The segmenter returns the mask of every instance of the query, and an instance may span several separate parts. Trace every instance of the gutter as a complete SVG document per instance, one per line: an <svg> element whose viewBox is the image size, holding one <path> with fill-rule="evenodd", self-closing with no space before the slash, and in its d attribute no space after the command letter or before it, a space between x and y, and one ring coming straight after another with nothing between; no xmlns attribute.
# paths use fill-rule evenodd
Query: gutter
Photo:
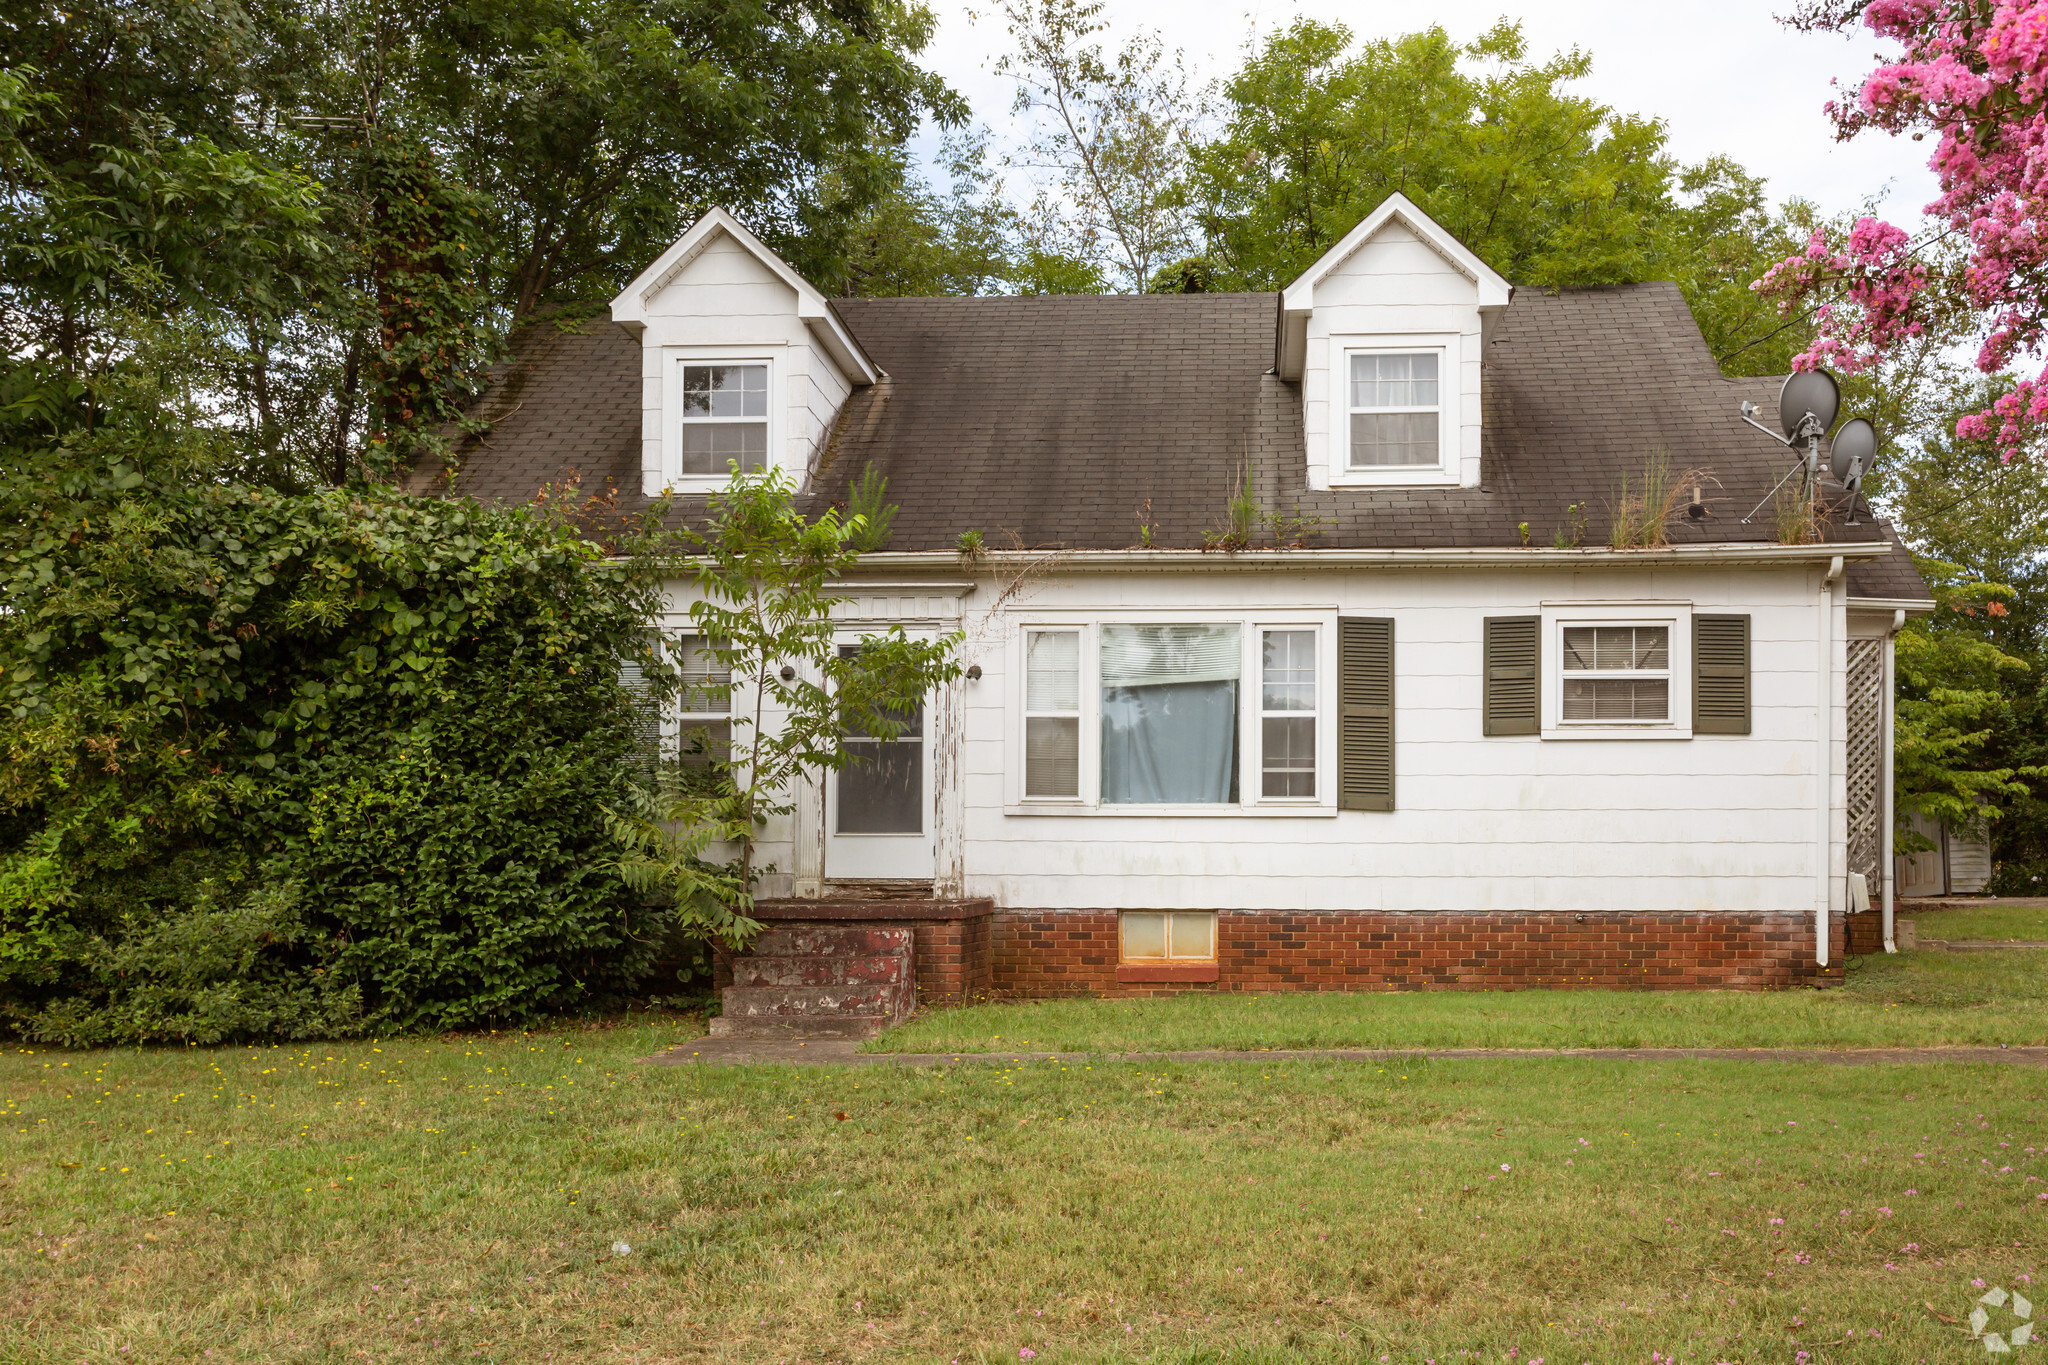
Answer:
<svg viewBox="0 0 2048 1365"><path fill-rule="evenodd" d="M1817 741L1818 817L1816 842L1817 864L1817 888L1815 914L1815 961L1823 969L1830 963L1829 931L1833 889L1832 874L1833 831L1832 750L1836 717L1833 624L1834 587L1845 573L1845 555L1833 553L1821 581L1819 595Z"/></svg>
<svg viewBox="0 0 2048 1365"><path fill-rule="evenodd" d="M1890 550L1884 541L1848 544L1791 546L1756 544L1672 546L1659 549L1560 549L1540 547L1390 549L1201 551L1197 550L1004 550L985 553L972 566L983 569L1025 569L1077 572L1180 572L1199 569L1246 572L1400 569L1717 568L1776 568L1821 564L1830 565L1830 586L1845 564L1882 559ZM899 571L944 569L956 572L969 567L956 552L946 551L874 552L860 556L860 569Z"/></svg>

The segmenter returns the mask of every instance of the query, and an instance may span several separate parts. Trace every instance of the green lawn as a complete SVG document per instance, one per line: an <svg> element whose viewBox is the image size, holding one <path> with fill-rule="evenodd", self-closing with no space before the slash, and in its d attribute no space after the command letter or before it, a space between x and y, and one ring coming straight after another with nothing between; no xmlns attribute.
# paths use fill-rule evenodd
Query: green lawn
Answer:
<svg viewBox="0 0 2048 1365"><path fill-rule="evenodd" d="M2048 1072L2031 1068L1573 1061L817 1069L648 1067L637 1059L694 1034L688 1022L643 1020L577 1032L258 1049L11 1053L0 1059L0 1362L177 1362L992 1361L1292 1361L1646 1361L1654 1349L1692 1363L1964 1360L1979 1350L1932 1314L1965 1318L1983 1283L2036 1291L2048 1234Z"/></svg>
<svg viewBox="0 0 2048 1365"><path fill-rule="evenodd" d="M2031 906L2001 905L1966 905L1951 909L1906 912L1902 917L1914 919L1919 937L1924 938L1971 940L2031 940L2048 942L2048 903Z"/></svg>
<svg viewBox="0 0 2048 1365"><path fill-rule="evenodd" d="M1863 1047L2048 1044L2048 955L2018 949L1965 954L1923 952L1850 958L1844 986L1769 992L1586 991L1225 994L1191 994L1151 999L1091 999L995 1004L925 1012L866 1046L868 1050L902 1052L1089 1051L1367 1047Z"/></svg>

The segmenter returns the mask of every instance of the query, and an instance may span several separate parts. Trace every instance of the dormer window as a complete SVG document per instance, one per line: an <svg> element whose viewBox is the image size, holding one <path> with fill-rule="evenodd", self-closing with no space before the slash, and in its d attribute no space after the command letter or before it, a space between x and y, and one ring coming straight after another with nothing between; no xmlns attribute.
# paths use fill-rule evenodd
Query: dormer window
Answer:
<svg viewBox="0 0 2048 1365"><path fill-rule="evenodd" d="M682 364L681 473L689 477L724 476L735 463L741 472L753 473L765 469L768 446L768 366L764 364L692 364Z"/></svg>
<svg viewBox="0 0 2048 1365"><path fill-rule="evenodd" d="M1440 353L1434 350L1410 352L1352 352L1349 356L1349 468L1354 470L1431 467L1440 463Z"/></svg>
<svg viewBox="0 0 2048 1365"><path fill-rule="evenodd" d="M1331 486L1414 486L1457 482L1461 472L1458 457L1459 407L1459 336L1425 335L1331 337L1332 392L1329 467Z"/></svg>

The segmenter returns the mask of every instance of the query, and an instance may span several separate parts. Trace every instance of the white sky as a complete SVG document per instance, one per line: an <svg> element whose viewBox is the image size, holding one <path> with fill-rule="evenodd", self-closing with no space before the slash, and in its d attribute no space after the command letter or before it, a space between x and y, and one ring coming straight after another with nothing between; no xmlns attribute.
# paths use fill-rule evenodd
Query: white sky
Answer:
<svg viewBox="0 0 2048 1365"><path fill-rule="evenodd" d="M1500 0L1440 0L1421 6L1362 6L1323 0L1109 0L1110 38L1152 27L1183 51L1202 80L1224 77L1237 68L1247 36L1275 32L1300 14L1345 24L1362 37L1392 36L1438 23L1458 42L1473 39L1504 14L1522 19L1533 59L1578 45L1593 56L1593 75L1578 88L1624 112L1661 117L1667 122L1671 152L1688 163L1722 151L1765 178L1774 201L1797 195L1814 200L1827 214L1853 208L1870 194L1885 192L1884 213L1911 232L1937 188L1926 163L1929 145L1868 132L1849 144L1838 144L1821 109L1837 76L1852 90L1880 48L1874 36L1803 35L1775 21L1773 10L1791 10L1794 0L1527 0L1509 7ZM994 0L931 0L941 24L923 60L972 102L976 118L1003 136L1014 86L991 72L1009 37Z"/></svg>

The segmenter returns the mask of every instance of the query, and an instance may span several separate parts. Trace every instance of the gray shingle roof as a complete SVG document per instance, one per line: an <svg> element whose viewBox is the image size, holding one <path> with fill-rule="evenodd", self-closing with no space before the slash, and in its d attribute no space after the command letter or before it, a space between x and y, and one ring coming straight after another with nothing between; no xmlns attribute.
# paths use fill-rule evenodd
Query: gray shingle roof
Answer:
<svg viewBox="0 0 2048 1365"><path fill-rule="evenodd" d="M821 461L812 499L837 502L869 462L889 480L888 499L898 505L891 550L950 550L962 529L981 528L989 545L1112 550L1139 544L1141 515L1159 548L1195 547L1223 524L1227 502L1248 468L1259 501L1280 513L1321 519L1311 548L1516 546L1545 543L1583 519L1585 544L1605 543L1614 501L1658 457L1675 470L1696 470L1709 516L1672 524L1674 544L1776 541L1771 509L1740 522L1790 464L1791 454L1740 420L1741 401L1760 402L1764 425L1775 427L1776 381L1724 379L1674 284L1651 283L1549 293L1524 289L1506 311L1484 356L1482 487L1477 489L1311 490L1307 487L1299 388L1272 375L1277 300L1273 294L841 300L834 307L887 378L848 400ZM639 499L640 375L638 341L596 319L571 334L545 321L525 329L477 407L490 433L461 441L454 493L517 500L573 472L588 489L613 484L630 509ZM1904 551L1851 572L1856 596L1925 597ZM1865 509L1857 526L1832 525L1829 539L1878 540L1888 533Z"/></svg>

